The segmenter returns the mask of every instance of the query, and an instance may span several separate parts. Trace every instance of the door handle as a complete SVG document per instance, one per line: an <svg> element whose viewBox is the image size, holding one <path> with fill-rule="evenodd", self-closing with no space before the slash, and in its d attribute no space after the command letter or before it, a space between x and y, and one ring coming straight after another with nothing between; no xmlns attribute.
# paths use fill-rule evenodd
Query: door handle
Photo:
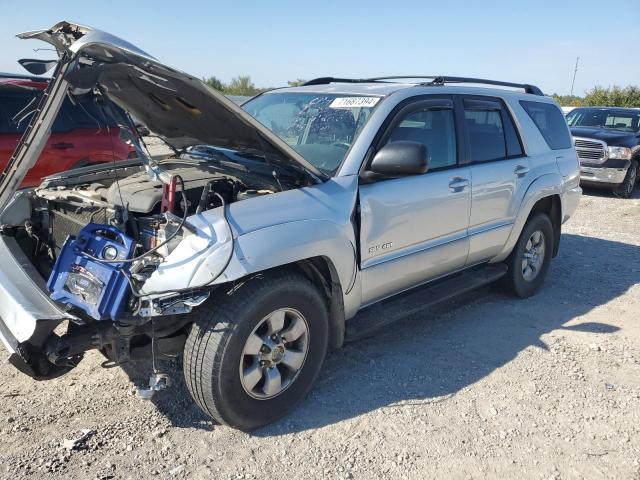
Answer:
<svg viewBox="0 0 640 480"><path fill-rule="evenodd" d="M517 165L514 171L515 174L519 177L521 177L527 174L530 170L530 168L524 165Z"/></svg>
<svg viewBox="0 0 640 480"><path fill-rule="evenodd" d="M75 144L71 143L59 142L61 143L56 143L51 145L51 148L61 150L69 149L74 147L74 145Z"/></svg>
<svg viewBox="0 0 640 480"><path fill-rule="evenodd" d="M453 177L449 183L449 188L453 191L460 191L469 185L469 180L465 178L459 177Z"/></svg>

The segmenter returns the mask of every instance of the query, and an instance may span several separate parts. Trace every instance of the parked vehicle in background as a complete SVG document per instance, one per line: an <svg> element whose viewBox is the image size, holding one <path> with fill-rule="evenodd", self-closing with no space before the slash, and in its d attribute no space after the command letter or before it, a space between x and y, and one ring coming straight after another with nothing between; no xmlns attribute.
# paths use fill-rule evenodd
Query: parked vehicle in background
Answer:
<svg viewBox="0 0 640 480"><path fill-rule="evenodd" d="M241 107L196 78L162 64L134 46L102 31L63 22L49 29L21 35L55 44L61 58L36 122L26 132L0 182L0 254L9 270L0 270L0 335L14 366L32 377L49 380L74 368L87 350L98 349L117 366L136 359L182 356L187 387L202 410L221 423L248 431L280 418L306 395L320 372L327 352L349 339L361 338L401 316L497 280L514 296L530 297L541 287L560 242L562 224L572 216L581 197L578 162L566 121L557 104L533 85L454 77L424 77L405 84L397 78L352 79L318 78L302 86L266 91ZM18 190L21 178L32 163L60 104L79 87L126 108L175 149L173 157L154 161L139 146L140 162L87 168L46 179L35 190ZM167 386L167 377L154 370L145 397Z"/></svg>
<svg viewBox="0 0 640 480"><path fill-rule="evenodd" d="M574 143L580 163L581 183L584 185L611 189L617 196L629 198L638 182L638 172L640 168L640 109L613 107L581 107L573 109L566 117L574 139Z"/></svg>
<svg viewBox="0 0 640 480"><path fill-rule="evenodd" d="M38 185L45 176L79 167L122 160L135 157L135 150L126 130L121 130L111 117L107 115L94 103L81 98L75 106L68 98L63 104L56 120L53 125L51 135L38 161L23 180L22 186L26 187ZM47 86L48 80L44 78L0 74L0 169L5 167L26 128L37 105L39 97Z"/></svg>

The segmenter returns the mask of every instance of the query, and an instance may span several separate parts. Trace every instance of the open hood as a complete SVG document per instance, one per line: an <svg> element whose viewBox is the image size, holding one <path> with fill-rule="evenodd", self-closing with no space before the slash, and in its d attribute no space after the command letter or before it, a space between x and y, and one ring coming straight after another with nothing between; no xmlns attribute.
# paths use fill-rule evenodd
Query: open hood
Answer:
<svg viewBox="0 0 640 480"><path fill-rule="evenodd" d="M0 208L4 208L8 200L7 195L14 192L29 168L34 164L44 147L50 127L68 90L77 94L97 89L110 100L139 119L150 129L176 148L182 148L194 145L214 145L264 156L267 162L295 169L312 181L322 181L326 176L277 136L231 101L193 76L166 66L135 46L106 32L67 22L61 22L46 30L27 32L17 36L23 39L38 39L54 45L60 58L49 87L30 124L0 180Z"/></svg>

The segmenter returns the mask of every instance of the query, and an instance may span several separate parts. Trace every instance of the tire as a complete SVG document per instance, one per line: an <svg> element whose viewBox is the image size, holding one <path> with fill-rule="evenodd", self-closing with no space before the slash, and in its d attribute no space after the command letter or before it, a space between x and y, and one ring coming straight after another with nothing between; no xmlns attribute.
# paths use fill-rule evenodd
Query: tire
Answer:
<svg viewBox="0 0 640 480"><path fill-rule="evenodd" d="M193 312L194 322L185 346L183 367L187 386L194 400L203 411L219 423L245 431L249 431L272 422L284 416L308 393L320 372L327 351L329 335L329 322L326 301L306 276L293 271L280 271L253 278L236 290L216 295L206 304ZM283 316L282 340L277 334L270 335L271 328ZM255 355L254 342L258 335L262 348ZM301 365L296 372L291 366L293 355ZM281 380L278 392L272 379L279 375ZM254 376L256 369L261 376L253 388ZM285 344L287 333L296 340ZM295 323L298 334L290 333ZM277 336L281 343L272 341ZM307 333L298 333L305 328Z"/></svg>
<svg viewBox="0 0 640 480"><path fill-rule="evenodd" d="M532 296L540 289L548 270L552 256L554 241L554 230L550 219L545 213L537 213L528 220L512 252L505 262L509 268L501 283L508 293L521 298L526 298ZM530 247L536 244L536 238L542 238L542 249L537 248L538 256L529 258L528 270L525 266L525 253L531 253ZM535 270L532 263L535 258Z"/></svg>
<svg viewBox="0 0 640 480"><path fill-rule="evenodd" d="M627 170L627 173L623 182L618 186L613 191L616 196L623 198L629 198L632 194L636 184L638 180L638 172L639 168L638 164L638 160L633 160Z"/></svg>

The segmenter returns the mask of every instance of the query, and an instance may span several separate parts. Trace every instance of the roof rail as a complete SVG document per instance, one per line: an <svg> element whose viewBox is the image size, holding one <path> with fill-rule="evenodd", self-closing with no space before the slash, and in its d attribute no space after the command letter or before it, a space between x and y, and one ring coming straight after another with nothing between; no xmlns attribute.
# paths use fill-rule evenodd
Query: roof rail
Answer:
<svg viewBox="0 0 640 480"><path fill-rule="evenodd" d="M301 86L305 86L322 85L332 83L365 83L370 82L375 80L371 79L351 79L345 78L323 77L319 77L306 82Z"/></svg>
<svg viewBox="0 0 640 480"><path fill-rule="evenodd" d="M430 82L421 83L421 85L443 85L447 83L470 83L492 85L523 89L526 93L543 96L543 92L536 86L528 84L524 84L476 78L448 76L412 75L404 75L402 76L376 77L363 79L351 79L328 77L322 77L311 80L305 83L304 86L313 85L318 85L332 83L357 83L380 82L403 79L431 79Z"/></svg>

